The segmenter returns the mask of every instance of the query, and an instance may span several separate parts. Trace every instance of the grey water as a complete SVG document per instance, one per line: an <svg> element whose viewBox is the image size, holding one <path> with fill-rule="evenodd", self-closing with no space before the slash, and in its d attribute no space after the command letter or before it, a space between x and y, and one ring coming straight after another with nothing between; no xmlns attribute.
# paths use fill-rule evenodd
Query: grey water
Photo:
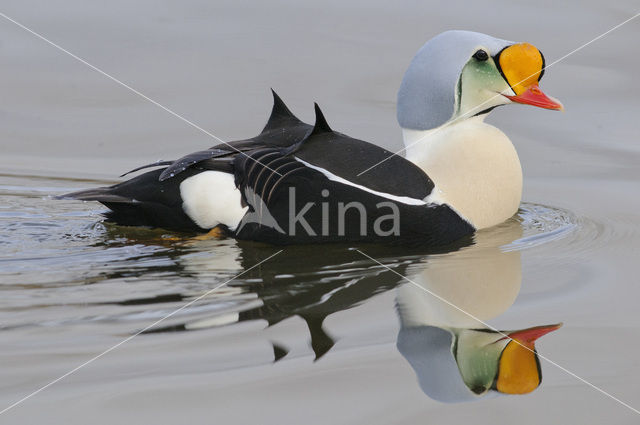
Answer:
<svg viewBox="0 0 640 425"><path fill-rule="evenodd" d="M513 106L496 109L489 120L509 136L518 150L525 174L524 201L518 214L504 224L478 233L471 243L448 252L368 245L279 247L228 240L199 239L167 231L121 227L102 222L102 205L52 199L65 192L116 182L119 174L139 165L212 146L215 141L7 21L0 22L0 411L190 302L189 306L1 415L0 423L21 424L151 423L372 424L461 423L638 423L637 414L564 371L558 365L633 407L640 408L639 278L636 267L640 252L640 159L636 44L640 22L631 22L548 69L540 86L565 104L564 114ZM305 2L111 2L101 5L75 1L25 3L6 0L0 10L227 141L252 136L265 122L270 106L269 86L275 88L298 116L311 121L313 101L319 101L331 125L341 132L397 150L402 145L394 114L395 95L402 73L417 48L433 35L450 28L470 29L537 45L551 62L638 12L635 2L581 2L520 4L500 1L465 3ZM536 341L543 378L540 387L526 395L497 395L493 392L454 400L449 390L461 377L452 373L426 387L421 380L441 367L429 351L399 349L408 321L428 328L485 329L476 319L506 331L562 322L562 327ZM433 297L433 292L473 315L476 320Z"/></svg>

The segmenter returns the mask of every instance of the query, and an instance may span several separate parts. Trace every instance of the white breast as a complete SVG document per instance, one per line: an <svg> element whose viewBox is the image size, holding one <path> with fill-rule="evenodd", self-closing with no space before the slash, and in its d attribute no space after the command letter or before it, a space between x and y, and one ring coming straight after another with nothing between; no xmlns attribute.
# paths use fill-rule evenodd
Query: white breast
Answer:
<svg viewBox="0 0 640 425"><path fill-rule="evenodd" d="M241 207L241 195L234 182L234 176L228 173L216 171L205 171L185 179L180 185L180 192L183 202L183 210L197 225L205 229L211 229L222 223L234 231L247 210L247 207Z"/></svg>
<svg viewBox="0 0 640 425"><path fill-rule="evenodd" d="M497 128L483 122L483 116L478 116L431 130L423 131L403 129L404 140L407 147L407 158L423 169L435 183L434 191L427 200L438 203L446 203L478 230L501 223L515 214L520 204L522 191L522 171L517 153L509 138Z"/></svg>

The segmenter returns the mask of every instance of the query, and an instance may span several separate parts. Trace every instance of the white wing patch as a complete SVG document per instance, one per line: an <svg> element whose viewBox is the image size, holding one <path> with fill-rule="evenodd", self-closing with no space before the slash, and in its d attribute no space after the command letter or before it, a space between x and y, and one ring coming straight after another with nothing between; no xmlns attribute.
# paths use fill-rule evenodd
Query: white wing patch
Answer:
<svg viewBox="0 0 640 425"><path fill-rule="evenodd" d="M210 229L224 223L230 230L234 231L249 207L241 207L241 192L236 188L233 174L217 171L205 171L186 179L180 184L180 192L183 202L183 210L197 225L205 229Z"/></svg>

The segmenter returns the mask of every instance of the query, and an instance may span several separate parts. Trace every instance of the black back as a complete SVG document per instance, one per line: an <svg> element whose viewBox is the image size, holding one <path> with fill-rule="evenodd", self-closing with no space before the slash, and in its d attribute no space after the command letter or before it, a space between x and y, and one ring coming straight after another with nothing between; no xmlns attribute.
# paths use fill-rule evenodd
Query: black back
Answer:
<svg viewBox="0 0 640 425"><path fill-rule="evenodd" d="M249 210L238 227L235 236L240 239L256 240L279 244L354 241L398 242L436 246L447 245L473 232L474 228L446 205L425 204L421 201L432 191L433 183L424 172L412 163L400 157L394 157L359 177L355 165L364 157L377 162L386 158L390 152L371 144L331 131L320 111L316 106L317 119L313 131L300 143L285 149L271 148L259 149L249 152L247 157L236 156L233 166L237 185ZM387 217L392 214L398 218L396 227ZM402 201L394 197L410 198L412 202ZM349 209L345 206L354 201L358 204ZM304 220L291 219L301 214Z"/></svg>
<svg viewBox="0 0 640 425"><path fill-rule="evenodd" d="M364 186L372 190L390 194L418 199L423 199L430 194L434 186L430 178L415 164L381 147L365 141L352 138L332 130L328 125L318 105L315 104L316 124L312 132L294 151L295 156L313 165L324 169L355 184ZM362 164L379 164L361 175L363 168Z"/></svg>

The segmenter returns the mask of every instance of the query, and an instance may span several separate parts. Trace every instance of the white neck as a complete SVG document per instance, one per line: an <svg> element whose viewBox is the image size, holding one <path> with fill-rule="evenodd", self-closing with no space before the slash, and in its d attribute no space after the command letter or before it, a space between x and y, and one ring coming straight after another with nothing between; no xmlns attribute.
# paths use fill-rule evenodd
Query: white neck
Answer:
<svg viewBox="0 0 640 425"><path fill-rule="evenodd" d="M477 229L485 228L501 223L516 213L520 203L522 190L522 173L519 159L514 147L508 137L498 129L484 122L484 114L429 130L419 130L403 129L403 136L406 149L406 157L424 170L435 183L435 189L426 200L435 203L448 205Z"/></svg>

